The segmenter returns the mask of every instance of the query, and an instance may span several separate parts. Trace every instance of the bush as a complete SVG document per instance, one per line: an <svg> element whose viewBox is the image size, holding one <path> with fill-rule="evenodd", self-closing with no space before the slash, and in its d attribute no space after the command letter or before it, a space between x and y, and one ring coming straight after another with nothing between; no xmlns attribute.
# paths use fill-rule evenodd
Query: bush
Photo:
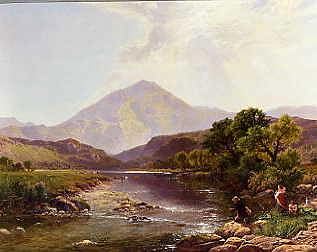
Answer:
<svg viewBox="0 0 317 252"><path fill-rule="evenodd" d="M262 219L266 219L268 222L264 225L262 229L258 231L258 234L269 236L275 236L285 238L290 238L294 236L301 230L307 229L307 223L317 220L317 212L313 210L301 208L299 215L294 217L281 214L276 211L273 211L268 215L260 217Z"/></svg>
<svg viewBox="0 0 317 252"><path fill-rule="evenodd" d="M250 189L254 192L258 192L263 191L267 189L272 189L277 188L278 185L281 184L285 185L288 189L288 190L292 190L298 183L301 179L303 175L303 173L300 169L296 168L295 168L288 170L282 170L275 167L270 167L266 169L266 170L255 173L252 174L249 180L249 184L248 185Z"/></svg>

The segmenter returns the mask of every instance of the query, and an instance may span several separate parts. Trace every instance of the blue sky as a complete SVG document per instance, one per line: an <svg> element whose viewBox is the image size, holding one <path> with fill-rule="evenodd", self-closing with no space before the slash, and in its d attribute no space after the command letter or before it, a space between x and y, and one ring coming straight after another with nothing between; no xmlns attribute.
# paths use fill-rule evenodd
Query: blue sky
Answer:
<svg viewBox="0 0 317 252"><path fill-rule="evenodd" d="M141 35L140 27L128 19L113 13L106 13L93 6L77 4L19 4L13 5L0 6L0 33L2 34L0 42L0 67L1 107L0 112L1 116L10 115L15 116L21 120L48 123L58 122L69 117L80 109L83 103L102 86L107 78L120 49L120 45L125 44L128 40Z"/></svg>
<svg viewBox="0 0 317 252"><path fill-rule="evenodd" d="M256 106L266 109L282 105L317 105L317 37L315 32L317 25L317 1L309 0L250 0L220 1L184 2L79 3L21 4L0 5L0 116L14 116L23 121L29 121L51 125L67 119L84 107L90 105L110 92L130 85L142 79L154 81L192 105L216 106L227 110L236 111L247 106Z"/></svg>

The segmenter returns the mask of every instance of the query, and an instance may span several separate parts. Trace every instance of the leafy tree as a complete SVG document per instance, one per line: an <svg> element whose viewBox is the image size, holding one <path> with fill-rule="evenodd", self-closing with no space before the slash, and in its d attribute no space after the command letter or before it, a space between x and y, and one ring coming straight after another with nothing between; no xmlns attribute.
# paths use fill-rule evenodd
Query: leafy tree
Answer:
<svg viewBox="0 0 317 252"><path fill-rule="evenodd" d="M249 130L255 127L266 128L269 126L270 121L269 119L263 111L257 108L249 108L243 110L236 114L232 123L232 127L233 133L236 139L240 138L246 135Z"/></svg>
<svg viewBox="0 0 317 252"><path fill-rule="evenodd" d="M184 169L184 170L188 168L188 160L187 153L184 151L182 151L175 154L175 161L178 167L178 168L183 169Z"/></svg>
<svg viewBox="0 0 317 252"><path fill-rule="evenodd" d="M209 150L211 152L215 154L221 154L227 153L233 156L237 155L236 151L236 147L235 140L232 128L233 120L228 118L221 120L213 123L212 128L211 128L209 133L206 137L203 143L203 146Z"/></svg>
<svg viewBox="0 0 317 252"><path fill-rule="evenodd" d="M291 148L301 136L301 128L297 126L290 116L285 115L276 121L272 123L262 110L254 108L250 108L240 111L233 119L225 119L214 123L204 141L204 146L208 151L214 155L218 165L217 176L225 177L227 181L238 181L243 186L247 185L249 180L249 187L260 188L282 182L291 186L301 177L300 172L297 168L300 162L299 154Z"/></svg>
<svg viewBox="0 0 317 252"><path fill-rule="evenodd" d="M24 168L28 171L32 171L32 162L29 160L23 162Z"/></svg>
<svg viewBox="0 0 317 252"><path fill-rule="evenodd" d="M193 167L195 169L199 169L201 166L201 155L200 150L196 149L194 150L192 150L188 155L188 161L191 167Z"/></svg>
<svg viewBox="0 0 317 252"><path fill-rule="evenodd" d="M288 115L284 115L277 121L273 123L268 127L261 127L258 125L252 128L250 128L245 136L239 139L239 143L238 144L240 149L245 152L251 152L258 155L258 157L267 161L270 165L274 165L278 158L279 154L288 149L298 140L301 134L301 129Z"/></svg>

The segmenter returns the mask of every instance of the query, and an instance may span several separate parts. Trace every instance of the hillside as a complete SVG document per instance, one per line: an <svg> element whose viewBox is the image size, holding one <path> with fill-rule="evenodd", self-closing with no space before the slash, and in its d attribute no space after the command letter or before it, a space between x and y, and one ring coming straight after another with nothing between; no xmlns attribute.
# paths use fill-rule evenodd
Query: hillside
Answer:
<svg viewBox="0 0 317 252"><path fill-rule="evenodd" d="M3 128L11 126L19 127L28 126L34 125L31 123L24 123L20 121L13 117L0 117L0 129Z"/></svg>
<svg viewBox="0 0 317 252"><path fill-rule="evenodd" d="M149 161L158 160L164 161L176 153L180 151L190 151L197 148L201 148L201 146L204 136L208 133L208 129L203 131L199 131L172 135L168 135L158 136L151 139L147 144L136 147L126 151L120 153L114 157L124 162L132 162L139 164L143 164ZM317 120L310 120L297 117L293 117L296 123L303 128L303 133L302 137L296 147L300 149L302 154L305 155L305 159L308 160L310 156L314 154L317 158ZM305 149L307 153L303 153ZM307 147L309 150L308 152Z"/></svg>
<svg viewBox="0 0 317 252"><path fill-rule="evenodd" d="M293 106L283 106L267 111L267 114L273 117L279 117L284 114L287 114L291 116L298 117L306 119L313 119L317 120L317 106L301 106L297 107Z"/></svg>
<svg viewBox="0 0 317 252"><path fill-rule="evenodd" d="M12 137L18 137L32 139L52 140L54 141L70 137L105 150L110 153L117 153L146 143L153 137L158 135L175 134L181 132L195 131L209 128L212 122L232 115L232 114L216 108L212 109L201 107L193 107L176 97L153 82L149 82L143 80L127 88L116 91L106 96L96 103L82 110L77 114L63 123L52 127L47 127L43 125L37 126L29 126L23 127L11 126L0 130L0 134Z"/></svg>
<svg viewBox="0 0 317 252"><path fill-rule="evenodd" d="M0 156L4 156L8 157L16 162L22 162L30 159L35 166L41 168L59 168L61 169L68 168L104 169L117 168L121 165L121 162L109 156L102 150L96 149L88 145L83 144L76 140L72 139L68 139L55 142L51 141L35 140L30 140L19 138L11 138L0 136Z"/></svg>

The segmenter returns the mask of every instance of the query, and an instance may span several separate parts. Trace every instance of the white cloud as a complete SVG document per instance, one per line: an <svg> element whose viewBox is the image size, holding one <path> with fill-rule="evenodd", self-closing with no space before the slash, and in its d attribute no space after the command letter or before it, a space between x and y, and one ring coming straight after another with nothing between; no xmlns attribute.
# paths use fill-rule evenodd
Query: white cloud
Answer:
<svg viewBox="0 0 317 252"><path fill-rule="evenodd" d="M144 29L143 37L124 46L113 70L112 77L106 81L107 86L123 87L141 79L147 79L156 81L164 87L193 104L215 106L233 110L249 105L255 105L267 108L283 104L316 104L317 89L314 84L317 80L317 76L314 70L317 62L317 37L314 32L317 24L317 2L305 0L300 1L290 0L246 0L240 1L166 2L112 3L97 4L98 8L117 13L131 18L131 22L142 22Z"/></svg>

